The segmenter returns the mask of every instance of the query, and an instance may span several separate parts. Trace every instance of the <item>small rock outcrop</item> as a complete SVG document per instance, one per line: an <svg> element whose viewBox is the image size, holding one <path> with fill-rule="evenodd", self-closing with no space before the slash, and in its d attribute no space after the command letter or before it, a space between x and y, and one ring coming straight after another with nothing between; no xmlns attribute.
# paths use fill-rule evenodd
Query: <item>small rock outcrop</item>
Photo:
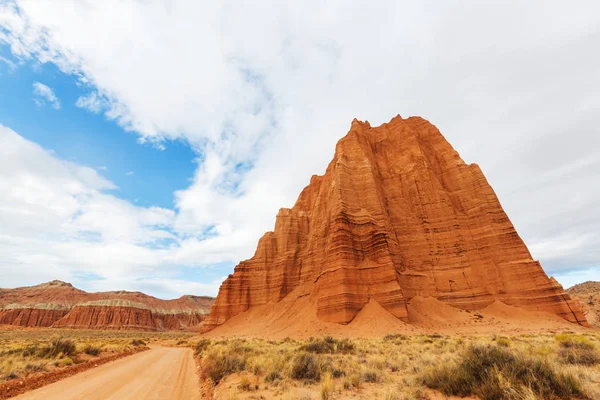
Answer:
<svg viewBox="0 0 600 400"><path fill-rule="evenodd" d="M71 284L59 281L52 281L35 286L12 289L0 289L0 324L28 327L50 327L100 329L131 329L155 331L185 329L197 325L204 320L214 300L212 297L186 296L172 300L163 300L137 292L122 291L90 293L74 288Z"/></svg>
<svg viewBox="0 0 600 400"><path fill-rule="evenodd" d="M593 326L600 328L600 282L592 281L587 281L567 289L567 293L572 297L580 302L584 314L588 322Z"/></svg>
<svg viewBox="0 0 600 400"><path fill-rule="evenodd" d="M207 331L256 306L277 304L287 297L285 304L293 304L288 296L310 296L315 302L318 319L347 325L372 299L399 320L408 320L407 302L414 297L431 297L460 309L479 310L497 301L531 310L551 312L573 323L588 325L579 307L555 280L548 278L538 261L534 260L503 209L481 170L476 164L466 164L434 125L419 117L404 119L399 116L374 129L368 122L353 121L349 133L337 143L334 157L323 176L313 176L291 209L281 209L276 218L275 229L261 237L253 258L241 262L223 283L209 316L201 329Z"/></svg>

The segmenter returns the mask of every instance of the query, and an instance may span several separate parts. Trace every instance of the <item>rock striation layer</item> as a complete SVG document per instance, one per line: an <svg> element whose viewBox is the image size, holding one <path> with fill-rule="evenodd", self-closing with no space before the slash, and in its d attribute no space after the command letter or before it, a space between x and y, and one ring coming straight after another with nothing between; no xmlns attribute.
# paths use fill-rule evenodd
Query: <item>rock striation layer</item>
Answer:
<svg viewBox="0 0 600 400"><path fill-rule="evenodd" d="M223 283L202 329L206 331L224 323L234 316L256 306L279 302L287 296L310 296L316 303L318 319L347 325L371 299L400 320L408 320L407 302L416 296L431 297L460 309L482 309L498 300L509 305L554 313L571 322L587 325L586 320L578 306L555 280L547 277L539 262L535 261L502 208L494 192L478 166L464 162L435 126L418 116L405 119L398 116L375 129L367 122L353 121L349 133L337 143L334 157L323 176L313 176L291 209L281 209L276 218L275 229L262 237L252 258L240 263Z"/></svg>
<svg viewBox="0 0 600 400"><path fill-rule="evenodd" d="M59 281L52 281L41 285L11 289L0 289L0 324L28 327L45 327L107 329L169 330L185 329L197 325L205 319L214 299L209 297L187 296L172 300L163 300L137 292L120 291L89 293L75 288L70 284Z"/></svg>

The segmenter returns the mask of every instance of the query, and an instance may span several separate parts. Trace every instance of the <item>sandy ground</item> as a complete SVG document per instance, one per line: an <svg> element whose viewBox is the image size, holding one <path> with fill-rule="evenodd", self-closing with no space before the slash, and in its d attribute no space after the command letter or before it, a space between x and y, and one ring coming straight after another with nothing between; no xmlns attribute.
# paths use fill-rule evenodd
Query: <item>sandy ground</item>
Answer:
<svg viewBox="0 0 600 400"><path fill-rule="evenodd" d="M14 399L31 400L53 400L74 399L89 400L112 399L116 400L139 399L179 399L192 400L201 398L201 392L191 349L179 348L156 347L129 357L100 366L17 397Z"/></svg>

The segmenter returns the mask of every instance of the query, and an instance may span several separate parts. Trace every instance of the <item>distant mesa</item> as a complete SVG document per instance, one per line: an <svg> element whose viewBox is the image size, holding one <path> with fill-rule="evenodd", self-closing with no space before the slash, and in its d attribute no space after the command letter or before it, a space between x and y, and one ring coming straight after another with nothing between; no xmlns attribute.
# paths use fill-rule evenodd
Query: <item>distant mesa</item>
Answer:
<svg viewBox="0 0 600 400"><path fill-rule="evenodd" d="M197 325L205 319L214 300L210 297L186 296L172 300L163 300L137 292L121 291L90 293L74 288L70 283L54 280L40 285L10 289L0 289L0 324L28 327L49 327L99 329L130 329L156 331L187 329Z"/></svg>
<svg viewBox="0 0 600 400"><path fill-rule="evenodd" d="M334 157L323 176L313 176L291 209L281 209L276 218L274 231L263 235L252 258L241 262L222 284L209 316L200 326L203 331L237 329L239 333L250 332L253 326L271 329L287 326L309 333L335 329L336 325L358 325L374 328L384 319L388 327L420 320L415 313L445 309L457 311L457 319L471 317L467 313L484 309L504 317L515 310L541 312L561 321L588 326L579 301L574 301L558 282L546 275L539 262L535 261L501 206L496 195L478 166L464 162L435 126L420 117L403 118L399 116L378 127L371 127L369 123L354 120L347 135L337 143Z"/></svg>

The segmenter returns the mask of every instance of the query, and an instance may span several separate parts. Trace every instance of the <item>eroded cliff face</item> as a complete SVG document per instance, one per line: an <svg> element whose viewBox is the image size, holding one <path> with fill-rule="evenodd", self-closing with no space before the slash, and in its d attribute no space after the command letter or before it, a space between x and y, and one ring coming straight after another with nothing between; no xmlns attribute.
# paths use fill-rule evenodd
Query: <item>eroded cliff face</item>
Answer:
<svg viewBox="0 0 600 400"><path fill-rule="evenodd" d="M398 116L387 123L373 129L368 122L353 121L350 132L338 142L334 158L323 176L313 176L292 209L281 209L277 216L274 231L268 232L260 239L254 256L249 260L241 262L223 283L202 330L210 330L251 307L278 302L287 296L311 296L317 300L317 316L324 321L348 324L372 298L398 319L407 320L407 302L415 296L432 297L461 309L480 309L498 300L507 304L556 314L571 322L587 324L578 306L555 280L548 278L517 233L477 164L466 164L436 128L426 120L416 117L405 119Z"/></svg>
<svg viewBox="0 0 600 400"><path fill-rule="evenodd" d="M35 286L12 289L0 289L0 324L33 327L50 327L100 329L131 329L155 331L160 330L174 330L185 329L197 325L205 319L214 300L210 297L186 296L172 300L163 300L137 292L122 291L90 293L77 289L67 283L58 280Z"/></svg>

